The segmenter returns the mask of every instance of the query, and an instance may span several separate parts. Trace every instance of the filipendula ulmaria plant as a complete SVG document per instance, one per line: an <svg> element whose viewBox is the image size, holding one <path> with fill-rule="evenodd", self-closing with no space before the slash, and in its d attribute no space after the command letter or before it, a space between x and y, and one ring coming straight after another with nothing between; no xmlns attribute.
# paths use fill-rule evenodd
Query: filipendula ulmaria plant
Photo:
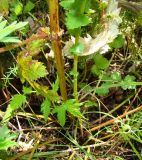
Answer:
<svg viewBox="0 0 142 160"><path fill-rule="evenodd" d="M84 45L81 43L80 42L79 38L81 34L81 27L83 26L87 26L91 21L90 17L86 14L84 13L87 13L89 9L90 8L85 6L89 6L90 2L90 0L89 1L85 0L79 1L81 0L76 0L72 1L62 0L60 3L61 6L65 9L66 13L66 25L70 33L75 36L75 43L71 46L70 51L72 54L74 60L73 73L74 78L73 81L74 86L73 84L74 93L73 94L75 99L78 100L78 92L77 88L78 86L77 82L78 72L78 56L82 54L84 49Z"/></svg>

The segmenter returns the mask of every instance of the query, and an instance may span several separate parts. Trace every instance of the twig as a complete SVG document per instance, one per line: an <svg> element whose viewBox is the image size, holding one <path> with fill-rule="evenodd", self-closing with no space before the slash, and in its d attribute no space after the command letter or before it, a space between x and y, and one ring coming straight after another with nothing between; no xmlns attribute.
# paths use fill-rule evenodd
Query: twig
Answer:
<svg viewBox="0 0 142 160"><path fill-rule="evenodd" d="M95 131L101 128L109 125L112 124L116 123L116 120L120 120L118 119L123 118L127 115L133 114L134 113L140 110L142 110L142 106L140 106L128 112L125 112L121 115L116 118L110 120L100 124L100 125L94 127L86 131L89 132Z"/></svg>

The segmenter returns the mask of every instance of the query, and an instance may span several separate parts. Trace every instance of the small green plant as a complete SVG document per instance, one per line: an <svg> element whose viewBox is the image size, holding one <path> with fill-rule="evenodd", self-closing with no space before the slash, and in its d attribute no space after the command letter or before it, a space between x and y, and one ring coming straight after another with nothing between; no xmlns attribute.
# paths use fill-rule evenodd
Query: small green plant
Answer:
<svg viewBox="0 0 142 160"><path fill-rule="evenodd" d="M16 146L18 144L13 140L17 137L16 136L15 134L11 134L9 129L5 126L1 127L0 128L0 150L7 150L8 148Z"/></svg>
<svg viewBox="0 0 142 160"><path fill-rule="evenodd" d="M73 116L78 118L81 119L83 118L83 116L80 111L80 107L82 104L75 101L77 100L73 99L69 99L71 100L66 100L68 101L64 102L59 106L55 106L54 110L53 108L53 113L57 113L57 117L59 122L61 126L64 126L66 121L66 112L67 112L73 115Z"/></svg>
<svg viewBox="0 0 142 160"><path fill-rule="evenodd" d="M125 90L128 89L136 89L137 84L138 85L141 85L142 84L141 82L137 82L133 81L135 80L135 77L132 75L128 75L122 79L121 74L118 72L113 72L113 73L109 75L110 74L104 74L102 78L102 84L97 88L96 89L96 93L99 95L105 95L109 93L109 89L113 87L120 87Z"/></svg>

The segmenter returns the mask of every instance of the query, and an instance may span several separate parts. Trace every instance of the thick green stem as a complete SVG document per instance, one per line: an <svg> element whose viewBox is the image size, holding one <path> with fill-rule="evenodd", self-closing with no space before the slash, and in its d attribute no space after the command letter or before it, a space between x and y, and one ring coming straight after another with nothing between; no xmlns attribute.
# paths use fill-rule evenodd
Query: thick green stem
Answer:
<svg viewBox="0 0 142 160"><path fill-rule="evenodd" d="M67 96L66 85L65 78L64 63L62 55L61 42L60 38L59 34L60 36L59 19L59 4L58 0L47 0L49 6L50 22L50 27L51 35L54 37L52 41L52 48L54 52L55 56L56 66L59 79L60 85L60 89L61 95L64 101L67 100Z"/></svg>

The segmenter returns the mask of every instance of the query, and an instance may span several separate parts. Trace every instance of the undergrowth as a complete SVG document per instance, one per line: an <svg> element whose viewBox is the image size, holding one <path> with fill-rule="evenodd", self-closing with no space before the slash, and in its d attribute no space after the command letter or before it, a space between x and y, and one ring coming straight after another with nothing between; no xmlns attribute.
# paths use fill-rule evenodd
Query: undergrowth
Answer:
<svg viewBox="0 0 142 160"><path fill-rule="evenodd" d="M60 0L50 0L42 2L31 0L26 1L14 0L1 0L0 34L0 102L0 159L5 160L25 160L44 159L93 160L117 160L142 159L142 112L141 99L142 87L141 62L142 58L141 54L142 50L142 22L141 3L135 3L124 1L119 1L119 5L116 0L105 1L91 0Z"/></svg>

